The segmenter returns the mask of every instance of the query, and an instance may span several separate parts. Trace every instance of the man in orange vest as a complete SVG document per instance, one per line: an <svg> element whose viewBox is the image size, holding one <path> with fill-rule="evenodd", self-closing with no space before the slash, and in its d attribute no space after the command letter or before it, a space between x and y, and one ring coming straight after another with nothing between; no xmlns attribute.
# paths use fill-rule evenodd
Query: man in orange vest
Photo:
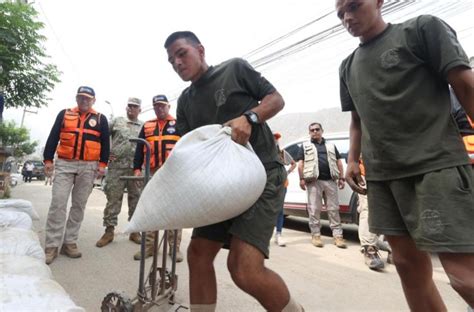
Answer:
<svg viewBox="0 0 474 312"><path fill-rule="evenodd" d="M78 88L76 99L77 107L62 110L58 115L49 135L44 151L45 174L49 174L55 171L55 175L52 190L52 198L46 223L45 251L47 264L51 264L58 254L58 249L62 244L61 253L71 258L78 258L82 255L79 251L77 245L79 231L84 215L85 207L89 196L92 191L95 178L104 175L106 166L109 156L109 137L108 122L106 117L92 109L95 99L94 89L84 86ZM67 220L67 205L69 194L72 194L72 203ZM57 160L53 163L54 153L57 153Z"/></svg>
<svg viewBox="0 0 474 312"><path fill-rule="evenodd" d="M151 149L150 172L153 174L163 165L180 137L177 133L176 126L176 119L169 114L170 105L165 95L158 95L153 98L153 107L157 118L147 121L142 128L138 137L147 140L150 145ZM134 161L134 176L142 176L142 167L144 164L145 149L144 144L137 144ZM153 254L153 245L154 233L150 231L147 235L147 243L145 255L146 259ZM181 241L182 231L180 228L178 231L176 246L176 261L179 262L183 261L183 256L179 249ZM174 231L167 230L170 248L168 253L172 255L172 247L174 243ZM141 260L141 254L139 250L134 256L135 260Z"/></svg>

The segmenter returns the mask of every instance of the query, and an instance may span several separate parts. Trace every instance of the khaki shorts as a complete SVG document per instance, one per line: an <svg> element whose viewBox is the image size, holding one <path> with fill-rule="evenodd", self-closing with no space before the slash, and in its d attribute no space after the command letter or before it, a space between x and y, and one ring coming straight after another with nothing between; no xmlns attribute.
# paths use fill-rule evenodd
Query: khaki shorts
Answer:
<svg viewBox="0 0 474 312"><path fill-rule="evenodd" d="M368 181L369 219L370 231L377 234L396 235L410 235L414 240L418 248L422 250L434 252L474 253L474 179L473 168L469 165L465 165L439 170L416 176L401 179L385 181Z"/></svg>
<svg viewBox="0 0 474 312"><path fill-rule="evenodd" d="M269 243L272 236L274 227L275 227L278 215L281 211L283 204L285 193L284 183L286 179L286 172L283 166L280 166L266 171L267 175L267 182L264 190L262 194L255 204L242 214L232 219L222 222L193 229L192 239L198 237L223 243L223 248L229 248L231 236L235 236L260 250L267 259L269 256Z"/></svg>

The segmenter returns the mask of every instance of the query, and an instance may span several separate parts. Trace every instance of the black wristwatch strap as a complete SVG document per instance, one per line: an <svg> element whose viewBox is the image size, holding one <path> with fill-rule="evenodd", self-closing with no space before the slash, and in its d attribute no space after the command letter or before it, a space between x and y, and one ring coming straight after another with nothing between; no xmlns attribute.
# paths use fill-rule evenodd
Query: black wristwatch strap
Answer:
<svg viewBox="0 0 474 312"><path fill-rule="evenodd" d="M247 119L250 124L255 125L256 125L260 123L260 121L259 117L257 113L253 111L248 111L243 114Z"/></svg>

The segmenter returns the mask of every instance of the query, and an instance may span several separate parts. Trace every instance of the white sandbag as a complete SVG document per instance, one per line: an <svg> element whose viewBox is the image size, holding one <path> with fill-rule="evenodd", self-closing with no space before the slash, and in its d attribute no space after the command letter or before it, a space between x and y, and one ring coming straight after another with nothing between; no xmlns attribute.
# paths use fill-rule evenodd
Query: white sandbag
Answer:
<svg viewBox="0 0 474 312"><path fill-rule="evenodd" d="M250 144L243 146L234 142L230 137L231 128L218 125L211 125L199 128L185 135L178 142L162 168L157 171L144 189L132 218L126 228L126 232L130 232L197 227L217 223L237 216L252 206L263 192L266 182L266 172L261 162L252 149Z"/></svg>
<svg viewBox="0 0 474 312"><path fill-rule="evenodd" d="M2 254L4 255L0 255L0 274L20 275L33 276L38 278L42 278L51 279L52 275L51 271L48 265L42 260L33 257L7 254Z"/></svg>
<svg viewBox="0 0 474 312"><path fill-rule="evenodd" d="M11 211L0 209L0 228L11 227L26 229L28 229L28 230L32 228L32 220L29 215L24 212L18 211Z"/></svg>
<svg viewBox="0 0 474 312"><path fill-rule="evenodd" d="M21 211L26 213L34 220L39 220L39 217L31 202L26 200L20 199L0 199L0 210L7 209L5 210L16 211Z"/></svg>
<svg viewBox="0 0 474 312"><path fill-rule="evenodd" d="M6 275L0 275L0 310L2 311L54 311L83 312L85 310L75 305L63 288L55 281L51 279L40 278L32 276L4 274Z"/></svg>
<svg viewBox="0 0 474 312"><path fill-rule="evenodd" d="M5 255L3 254L16 255L29 256L34 257L40 260L45 261L45 255L43 250L40 244L37 234L31 230L27 230L18 228L0 228L0 256Z"/></svg>

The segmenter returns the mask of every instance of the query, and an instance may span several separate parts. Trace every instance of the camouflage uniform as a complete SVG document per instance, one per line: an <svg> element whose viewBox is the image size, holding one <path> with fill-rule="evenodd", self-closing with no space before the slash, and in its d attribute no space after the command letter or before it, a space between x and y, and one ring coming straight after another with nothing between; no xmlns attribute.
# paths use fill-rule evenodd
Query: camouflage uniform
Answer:
<svg viewBox="0 0 474 312"><path fill-rule="evenodd" d="M129 181L119 180L120 176L133 176L133 161L135 150L135 143L129 142L129 138L137 138L141 128L144 122L138 120L135 122L123 117L118 117L111 122L110 131L112 139L111 146L111 154L117 158L108 162L108 171L105 180L105 185L104 189L107 199L107 203L104 211L103 226L117 226L117 218L121 210L123 194L125 189L127 189L128 204L129 210L129 221L137 205L140 194L140 190L134 181Z"/></svg>

